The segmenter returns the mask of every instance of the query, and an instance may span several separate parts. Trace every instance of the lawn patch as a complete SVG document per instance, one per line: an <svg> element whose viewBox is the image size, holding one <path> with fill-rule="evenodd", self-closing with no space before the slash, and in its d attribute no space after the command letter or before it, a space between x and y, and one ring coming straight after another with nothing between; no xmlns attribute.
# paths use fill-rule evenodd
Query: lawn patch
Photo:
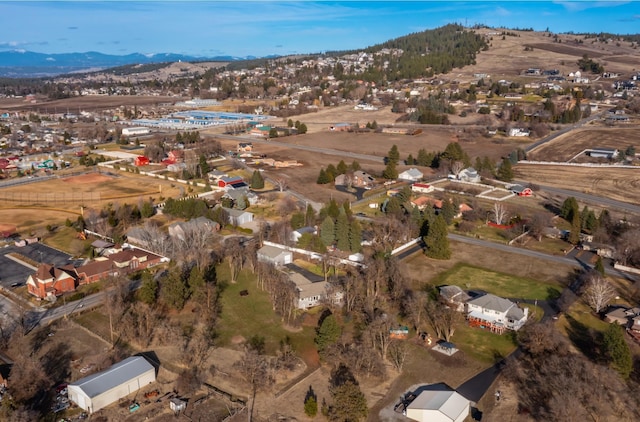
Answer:
<svg viewBox="0 0 640 422"><path fill-rule="evenodd" d="M438 275L432 280L432 284L436 286L443 285L455 285L467 290L482 290L504 298L513 298L545 300L553 299L558 297L561 290L560 286L553 284L541 282L536 280L493 271L478 267L471 266L463 263L458 263L448 270Z"/></svg>
<svg viewBox="0 0 640 422"><path fill-rule="evenodd" d="M457 329L452 341L458 348L473 359L489 364L495 363L507 356L517 347L516 335L513 331L508 331L501 335L496 334L487 329L474 328L470 327L465 323L461 323Z"/></svg>

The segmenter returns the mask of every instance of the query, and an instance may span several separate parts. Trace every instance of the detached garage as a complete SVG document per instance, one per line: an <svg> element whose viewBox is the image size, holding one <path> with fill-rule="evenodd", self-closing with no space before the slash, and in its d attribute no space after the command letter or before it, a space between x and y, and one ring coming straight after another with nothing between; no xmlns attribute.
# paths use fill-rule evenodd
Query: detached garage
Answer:
<svg viewBox="0 0 640 422"><path fill-rule="evenodd" d="M156 377L155 368L144 357L134 356L115 364L106 370L81 379L68 385L68 398L89 413L93 413L155 381Z"/></svg>
<svg viewBox="0 0 640 422"><path fill-rule="evenodd" d="M406 416L411 419L422 422L463 422L470 412L470 402L461 395L455 391L427 390L420 393L406 408Z"/></svg>

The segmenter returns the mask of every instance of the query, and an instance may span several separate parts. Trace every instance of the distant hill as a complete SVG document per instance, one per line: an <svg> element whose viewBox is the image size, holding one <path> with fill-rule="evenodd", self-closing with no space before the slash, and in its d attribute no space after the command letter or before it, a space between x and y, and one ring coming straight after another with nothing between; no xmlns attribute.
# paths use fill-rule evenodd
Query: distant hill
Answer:
<svg viewBox="0 0 640 422"><path fill-rule="evenodd" d="M0 76L9 77L24 77L53 76L61 74L103 69L136 64L144 64L178 62L219 61L225 62L254 59L256 57L234 57L230 56L200 57L169 53L155 54L145 54L135 53L127 55L110 55L97 52L50 54L39 53L20 50L0 51Z"/></svg>

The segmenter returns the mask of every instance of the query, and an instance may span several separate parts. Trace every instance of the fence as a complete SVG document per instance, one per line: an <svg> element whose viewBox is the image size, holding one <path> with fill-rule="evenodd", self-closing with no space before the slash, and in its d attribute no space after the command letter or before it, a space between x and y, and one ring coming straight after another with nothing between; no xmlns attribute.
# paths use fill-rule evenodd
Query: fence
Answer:
<svg viewBox="0 0 640 422"><path fill-rule="evenodd" d="M18 203L74 203L78 204L89 203L102 200L100 192L42 192L38 193L34 192L0 192L0 201Z"/></svg>

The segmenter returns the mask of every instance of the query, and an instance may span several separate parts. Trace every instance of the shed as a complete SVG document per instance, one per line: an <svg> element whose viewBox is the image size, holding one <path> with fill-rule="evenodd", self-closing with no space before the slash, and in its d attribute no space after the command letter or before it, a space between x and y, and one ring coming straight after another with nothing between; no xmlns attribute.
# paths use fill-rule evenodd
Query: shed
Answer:
<svg viewBox="0 0 640 422"><path fill-rule="evenodd" d="M170 409L175 413L183 412L186 408L186 402L183 400L174 397L170 399L169 404Z"/></svg>
<svg viewBox="0 0 640 422"><path fill-rule="evenodd" d="M106 370L78 380L68 385L68 395L70 400L89 413L93 413L155 381L156 377L155 368L142 356L133 356L113 365Z"/></svg>
<svg viewBox="0 0 640 422"><path fill-rule="evenodd" d="M470 410L470 401L455 391L427 390L420 393L406 408L406 416L411 419L422 422L463 422L469 414Z"/></svg>

